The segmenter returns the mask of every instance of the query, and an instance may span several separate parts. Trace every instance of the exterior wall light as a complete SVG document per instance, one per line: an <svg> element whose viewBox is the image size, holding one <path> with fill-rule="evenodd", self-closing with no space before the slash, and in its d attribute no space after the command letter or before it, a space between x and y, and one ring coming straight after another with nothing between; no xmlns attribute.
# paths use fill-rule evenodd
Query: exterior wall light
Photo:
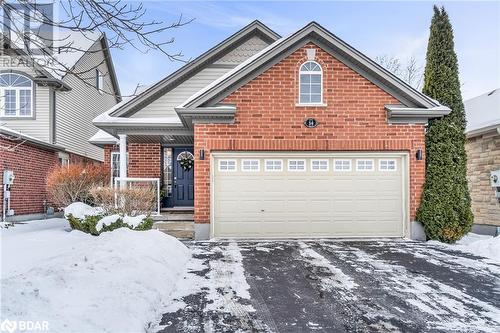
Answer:
<svg viewBox="0 0 500 333"><path fill-rule="evenodd" d="M416 160L420 160L419 161L423 159L422 150L423 149L418 149L416 153Z"/></svg>
<svg viewBox="0 0 500 333"><path fill-rule="evenodd" d="M205 153L204 149L201 149L199 152L199 156L200 160L205 160Z"/></svg>

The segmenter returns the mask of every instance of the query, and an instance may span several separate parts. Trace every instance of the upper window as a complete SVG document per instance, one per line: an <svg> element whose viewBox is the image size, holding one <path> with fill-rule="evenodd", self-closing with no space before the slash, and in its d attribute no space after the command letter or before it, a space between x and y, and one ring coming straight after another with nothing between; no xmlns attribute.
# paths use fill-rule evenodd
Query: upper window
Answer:
<svg viewBox="0 0 500 333"><path fill-rule="evenodd" d="M321 66L317 63L313 61L308 61L300 66L300 85L299 104L321 104L323 100L322 97L322 71Z"/></svg>
<svg viewBox="0 0 500 333"><path fill-rule="evenodd" d="M97 68L96 71L96 86L97 90L101 93L103 93L103 81L104 83L103 75Z"/></svg>
<svg viewBox="0 0 500 333"><path fill-rule="evenodd" d="M4 117L31 117L33 114L32 108L33 102L33 81L24 75L12 73L4 73L0 75L0 115Z"/></svg>

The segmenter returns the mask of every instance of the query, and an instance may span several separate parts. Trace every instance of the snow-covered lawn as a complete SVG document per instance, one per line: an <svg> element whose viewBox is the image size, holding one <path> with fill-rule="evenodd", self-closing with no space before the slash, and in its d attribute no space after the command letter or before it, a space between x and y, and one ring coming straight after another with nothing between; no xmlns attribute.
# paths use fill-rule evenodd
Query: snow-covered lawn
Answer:
<svg viewBox="0 0 500 333"><path fill-rule="evenodd" d="M435 241L429 241L429 243L437 245L444 246L448 247L452 249L458 250L494 260L500 262L500 236L495 237L486 235L481 235L472 233L468 233L468 234L454 244L448 245Z"/></svg>
<svg viewBox="0 0 500 333"><path fill-rule="evenodd" d="M145 231L134 231L123 228L96 237L77 231L71 231L66 219L52 219L31 222L6 229L0 229L1 245L1 309L2 319L17 320L48 321L51 332L144 332L168 301L176 283L184 275L190 251L176 239L155 230Z"/></svg>

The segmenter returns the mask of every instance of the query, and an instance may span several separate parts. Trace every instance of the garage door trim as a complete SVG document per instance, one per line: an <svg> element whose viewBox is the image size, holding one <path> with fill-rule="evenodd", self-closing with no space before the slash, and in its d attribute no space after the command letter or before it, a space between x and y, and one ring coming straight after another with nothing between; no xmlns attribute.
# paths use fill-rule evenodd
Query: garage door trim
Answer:
<svg viewBox="0 0 500 333"><path fill-rule="evenodd" d="M210 238L214 238L215 232L215 170L216 166L215 161L216 158L232 157L239 158L265 158L280 159L290 158L307 155L307 158L348 158L352 159L361 158L389 158L394 157L401 158L402 182L402 190L403 196L402 200L403 232L403 237L409 237L410 223L409 213L410 205L410 178L409 153L406 151L359 151L353 152L331 151L320 152L304 151L213 151L210 155ZM333 236L329 238L373 238L372 236ZM328 238L324 236L310 236L311 239L318 238ZM402 238L391 236L380 236L379 238ZM271 239L277 237L268 237ZM291 237L282 237L285 239Z"/></svg>

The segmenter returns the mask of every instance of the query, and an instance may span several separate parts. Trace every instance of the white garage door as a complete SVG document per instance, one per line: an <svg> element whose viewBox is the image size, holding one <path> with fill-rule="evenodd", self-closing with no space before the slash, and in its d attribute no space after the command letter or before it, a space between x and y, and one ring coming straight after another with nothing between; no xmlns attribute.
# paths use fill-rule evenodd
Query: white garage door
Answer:
<svg viewBox="0 0 500 333"><path fill-rule="evenodd" d="M270 152L256 154L226 153L214 154L213 165L212 213L213 217L213 237L258 238L342 237L404 237L404 224L406 213L406 155L399 153L386 154L362 153L353 154L341 153L283 153Z"/></svg>

